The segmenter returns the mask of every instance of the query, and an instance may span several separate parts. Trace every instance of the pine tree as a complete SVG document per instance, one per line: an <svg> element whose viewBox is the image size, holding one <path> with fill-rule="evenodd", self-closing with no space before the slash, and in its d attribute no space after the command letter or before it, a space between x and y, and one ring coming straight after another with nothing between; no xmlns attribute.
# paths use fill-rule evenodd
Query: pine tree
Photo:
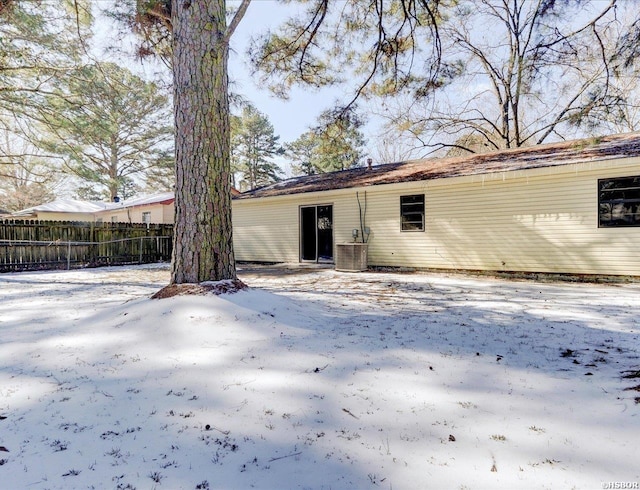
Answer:
<svg viewBox="0 0 640 490"><path fill-rule="evenodd" d="M228 90L228 65L229 41L249 5L249 0L243 0L228 27L226 21L226 4L224 0L197 1L173 0L171 4L171 19L173 39L173 70L176 153L176 208L171 284L196 283L211 280L237 279L232 239L229 99Z"/></svg>
<svg viewBox="0 0 640 490"><path fill-rule="evenodd" d="M348 110L326 111L319 116L317 125L286 146L287 154L293 163L293 169L296 174L310 175L335 171L360 166L364 155L365 138L360 129L362 123L353 108Z"/></svg>
<svg viewBox="0 0 640 490"><path fill-rule="evenodd" d="M67 77L82 64L82 49L77 34L89 39L88 31L92 18L87 0L41 0L37 1L17 0L2 0L0 4L0 117L23 118L32 114L42 101L42 96L50 94L60 81Z"/></svg>
<svg viewBox="0 0 640 490"><path fill-rule="evenodd" d="M292 168L295 175L313 175L321 172L316 163L318 143L315 134L311 130L300 135L295 141L285 144L285 153L287 157L292 163Z"/></svg>
<svg viewBox="0 0 640 490"><path fill-rule="evenodd" d="M241 190L249 190L275 182L281 179L282 172L278 165L272 160L276 156L285 153L278 141L280 137L275 135L273 126L265 115L259 112L255 107L248 105L243 108L242 115L234 119L235 123L232 123L232 166L241 176Z"/></svg>
<svg viewBox="0 0 640 490"><path fill-rule="evenodd" d="M147 27L161 25L171 30L172 42L171 64L173 71L176 149L176 217L171 284L236 278L232 241L231 210L231 171L228 72L229 42L251 1L242 0L227 26L226 2L221 0L147 0L136 3L137 9L134 23L141 22ZM376 72L390 68L391 77L398 73L392 66L400 53L397 41L414 30L418 24L436 29L438 16L437 9L440 0L411 1L403 0L393 9L404 12L404 20L395 18L389 26L385 22L388 9L378 10L378 3L348 0L346 8L341 2L333 3L335 15L331 15L329 0L315 0L309 3L308 17L290 24L298 41L290 42L281 35L277 40L267 39L257 54L257 62L268 71L287 72L291 83L306 79L313 83L331 82L336 77L324 77L324 67L317 62L316 51L324 46L317 35L326 19L339 19L339 29L328 24L327 29L333 33L351 32L354 16L362 14L372 22L363 38L370 39L372 34L384 37L383 42L377 42L360 75L370 69ZM392 39L386 37L387 27L398 26ZM365 74L361 90L374 76ZM348 46L342 35L337 44Z"/></svg>
<svg viewBox="0 0 640 490"><path fill-rule="evenodd" d="M35 147L18 132L11 131L14 127L9 125L1 132L0 149L0 173L0 200L4 209L11 211L16 211L55 200L55 192L60 186L64 179L51 165L49 161L41 151Z"/></svg>
<svg viewBox="0 0 640 490"><path fill-rule="evenodd" d="M86 65L48 98L48 105L40 111L46 135L40 142L41 146L64 160L64 170L102 191L111 200L131 184L130 179L135 178L142 182L146 174L152 174L158 169L161 173L173 160L171 115L167 97L152 83L144 81L126 69L112 63Z"/></svg>

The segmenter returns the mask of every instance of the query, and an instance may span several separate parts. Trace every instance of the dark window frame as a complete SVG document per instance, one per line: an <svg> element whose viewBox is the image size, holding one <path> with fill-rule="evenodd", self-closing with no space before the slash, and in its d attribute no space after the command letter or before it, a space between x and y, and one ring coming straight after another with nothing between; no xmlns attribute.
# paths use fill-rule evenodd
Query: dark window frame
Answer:
<svg viewBox="0 0 640 490"><path fill-rule="evenodd" d="M426 207L425 202L425 194L400 195L400 228L401 232L425 232L425 211ZM419 214L420 220L415 219Z"/></svg>
<svg viewBox="0 0 640 490"><path fill-rule="evenodd" d="M621 177L598 179L598 228L640 227L640 176L627 176ZM623 212L627 210L631 212Z"/></svg>

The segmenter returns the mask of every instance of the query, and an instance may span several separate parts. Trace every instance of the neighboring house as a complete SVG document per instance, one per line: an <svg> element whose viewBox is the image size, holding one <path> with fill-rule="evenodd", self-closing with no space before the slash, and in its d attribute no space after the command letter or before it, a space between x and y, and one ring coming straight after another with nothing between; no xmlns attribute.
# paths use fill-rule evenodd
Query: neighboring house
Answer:
<svg viewBox="0 0 640 490"><path fill-rule="evenodd" d="M173 192L167 192L145 197L129 199L115 203L110 203L108 209L98 213L97 218L107 222L146 223L150 224L163 223L169 224L174 222L174 202L175 200Z"/></svg>
<svg viewBox="0 0 640 490"><path fill-rule="evenodd" d="M82 201L70 199L63 199L43 204L12 213L8 218L35 220L66 221L87 221L92 222L96 221L96 214L106 209L111 203Z"/></svg>
<svg viewBox="0 0 640 490"><path fill-rule="evenodd" d="M175 198L173 192L164 192L145 197L133 198L117 202L92 202L66 199L44 204L9 214L8 218L61 221L110 222L162 224L173 224L175 215ZM231 194L235 196L241 193L232 187Z"/></svg>
<svg viewBox="0 0 640 490"><path fill-rule="evenodd" d="M136 223L173 223L174 217L174 192L167 192L146 197L130 199L114 203L81 201L75 200L59 200L12 213L10 217L16 219L26 219L60 221L109 222Z"/></svg>
<svg viewBox="0 0 640 490"><path fill-rule="evenodd" d="M292 179L241 194L233 200L233 235L236 260L275 262L333 261L337 244L352 242L357 229L358 241L368 237L368 261L370 265L446 269L636 275L640 275L640 132L462 157L403 162Z"/></svg>

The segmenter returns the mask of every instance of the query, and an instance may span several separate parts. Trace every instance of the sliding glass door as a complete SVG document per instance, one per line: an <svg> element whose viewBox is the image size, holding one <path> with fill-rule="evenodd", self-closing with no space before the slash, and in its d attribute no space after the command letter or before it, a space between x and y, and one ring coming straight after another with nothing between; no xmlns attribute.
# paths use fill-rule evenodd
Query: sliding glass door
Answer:
<svg viewBox="0 0 640 490"><path fill-rule="evenodd" d="M333 262L333 212L332 205L314 205L300 207L300 261L329 262Z"/></svg>

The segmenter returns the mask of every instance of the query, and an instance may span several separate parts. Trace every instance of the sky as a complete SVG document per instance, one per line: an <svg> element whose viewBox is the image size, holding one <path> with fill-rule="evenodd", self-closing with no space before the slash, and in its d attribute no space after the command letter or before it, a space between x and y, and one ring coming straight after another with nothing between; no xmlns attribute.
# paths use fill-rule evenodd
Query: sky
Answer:
<svg viewBox="0 0 640 490"><path fill-rule="evenodd" d="M267 115L282 143L293 141L315 124L317 118L323 110L330 108L338 101L347 102L351 94L345 93L346 87L333 87L316 90L305 88L292 88L287 100L276 97L269 90L262 86L256 76L252 76L248 62L247 51L251 37L276 27L290 15L294 6L271 0L253 0L232 38L229 66L231 89L250 101L259 111ZM106 52L103 47L113 42L113 26L110 21L96 12L96 53L101 57L114 57ZM110 60L121 63L124 61L135 72L148 77L167 69L148 61L142 62L134 60L133 57L128 61L122 58ZM375 134L379 131L380 121L371 117L363 131L369 143L369 154L373 151L375 143ZM98 8L108 6L108 2L101 0L95 4ZM279 162L286 173L290 170L281 158ZM239 2L227 2L231 5Z"/></svg>
<svg viewBox="0 0 640 490"><path fill-rule="evenodd" d="M329 108L334 100L343 97L342 89L332 88L315 91L308 89L293 88L289 100L284 100L274 96L270 91L260 86L255 77L251 76L246 54L251 36L264 32L270 28L275 28L285 18L292 7L283 6L274 1L266 0L254 0L250 5L232 40L232 52L230 56L230 70L231 78L235 85L234 89L243 94L262 112L268 115L282 141L292 141L314 124L317 117L322 110Z"/></svg>

